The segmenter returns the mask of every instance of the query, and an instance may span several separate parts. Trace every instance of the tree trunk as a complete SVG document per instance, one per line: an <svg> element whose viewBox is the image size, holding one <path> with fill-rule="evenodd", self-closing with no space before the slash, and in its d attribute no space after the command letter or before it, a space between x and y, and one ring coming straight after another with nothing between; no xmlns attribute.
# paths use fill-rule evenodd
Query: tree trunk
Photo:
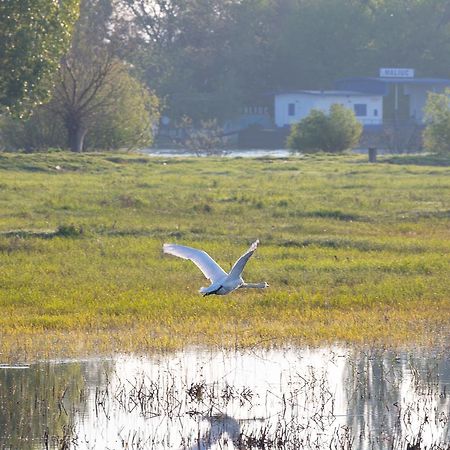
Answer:
<svg viewBox="0 0 450 450"><path fill-rule="evenodd" d="M82 125L79 121L69 120L68 119L66 123L68 134L69 147L71 151L80 153L83 151L84 141L87 131Z"/></svg>

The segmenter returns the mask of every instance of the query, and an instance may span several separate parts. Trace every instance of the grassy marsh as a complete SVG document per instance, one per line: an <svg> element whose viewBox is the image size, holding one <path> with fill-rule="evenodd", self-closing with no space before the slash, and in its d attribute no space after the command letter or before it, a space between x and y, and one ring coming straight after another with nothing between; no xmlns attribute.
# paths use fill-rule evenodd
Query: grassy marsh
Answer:
<svg viewBox="0 0 450 450"><path fill-rule="evenodd" d="M238 346L279 345L288 342L315 344L336 341L393 344L438 344L448 338L450 326L450 167L401 163L400 159L369 165L359 156L329 157L325 155L287 159L161 159L122 154L0 154L0 360L124 351L178 348L187 344ZM204 248L227 270L255 237L261 239L261 245L245 272L247 281L267 280L271 286L266 292L238 292L226 297L200 297L196 290L206 282L194 264L161 254L162 243L171 241Z"/></svg>

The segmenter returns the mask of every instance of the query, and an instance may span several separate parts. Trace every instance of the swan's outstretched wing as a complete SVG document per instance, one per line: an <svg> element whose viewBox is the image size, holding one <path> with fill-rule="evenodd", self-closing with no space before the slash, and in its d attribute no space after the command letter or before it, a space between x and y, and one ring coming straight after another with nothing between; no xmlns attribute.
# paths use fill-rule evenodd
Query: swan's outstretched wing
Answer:
<svg viewBox="0 0 450 450"><path fill-rule="evenodd" d="M232 268L229 275L230 278L239 278L247 262L252 255L256 249L259 243L259 240L256 240L250 247L245 254L240 257L235 263Z"/></svg>
<svg viewBox="0 0 450 450"><path fill-rule="evenodd" d="M181 258L191 260L202 272L206 278L210 279L212 283L228 275L205 251L200 250L193 248L175 244L164 244L163 249L164 253L170 254Z"/></svg>

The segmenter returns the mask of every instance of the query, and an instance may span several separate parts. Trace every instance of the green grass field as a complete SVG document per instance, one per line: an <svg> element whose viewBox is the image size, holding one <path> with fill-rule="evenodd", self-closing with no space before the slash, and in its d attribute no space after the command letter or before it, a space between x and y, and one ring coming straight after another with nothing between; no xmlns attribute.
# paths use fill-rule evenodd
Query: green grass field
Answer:
<svg viewBox="0 0 450 450"><path fill-rule="evenodd" d="M450 167L416 159L400 158L369 165L365 157L320 155L288 159L156 159L124 154L0 154L0 361L106 353L114 351L145 351L178 348L187 345L234 346L277 346L289 343L309 344L344 342L391 345L438 345L450 336ZM239 291L225 297L201 297L196 290L207 282L192 263L162 254L162 243L171 242L202 247L227 270L256 237L262 242L244 273L246 281L269 281L268 291Z"/></svg>

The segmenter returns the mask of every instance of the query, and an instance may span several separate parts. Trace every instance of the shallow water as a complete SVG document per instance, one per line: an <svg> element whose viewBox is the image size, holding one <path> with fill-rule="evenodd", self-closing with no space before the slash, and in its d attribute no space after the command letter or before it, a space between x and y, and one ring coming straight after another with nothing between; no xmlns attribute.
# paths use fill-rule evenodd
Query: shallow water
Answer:
<svg viewBox="0 0 450 450"><path fill-rule="evenodd" d="M420 442L422 448L448 449L450 445L450 361L445 351L401 352L328 347L319 349L293 348L281 350L209 351L193 349L176 353L145 357L118 356L111 359L38 363L26 367L0 366L0 448L23 449L57 448L98 449L299 449L320 448L343 449L406 449L408 445Z"/></svg>

